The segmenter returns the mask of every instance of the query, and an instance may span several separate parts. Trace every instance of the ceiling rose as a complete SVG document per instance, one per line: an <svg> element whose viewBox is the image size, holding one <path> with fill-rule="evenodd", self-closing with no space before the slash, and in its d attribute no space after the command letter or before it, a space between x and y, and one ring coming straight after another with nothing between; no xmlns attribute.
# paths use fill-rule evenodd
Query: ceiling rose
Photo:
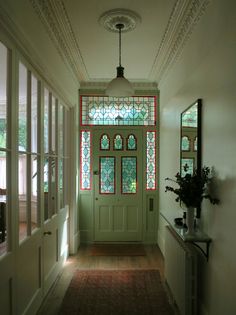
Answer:
<svg viewBox="0 0 236 315"><path fill-rule="evenodd" d="M124 26L122 29L122 33L130 31L134 29L140 22L141 24L141 17L135 12L130 10L124 9L115 9L107 11L100 16L98 22L107 30L113 32L117 32L119 31L116 26L118 24L123 24Z"/></svg>

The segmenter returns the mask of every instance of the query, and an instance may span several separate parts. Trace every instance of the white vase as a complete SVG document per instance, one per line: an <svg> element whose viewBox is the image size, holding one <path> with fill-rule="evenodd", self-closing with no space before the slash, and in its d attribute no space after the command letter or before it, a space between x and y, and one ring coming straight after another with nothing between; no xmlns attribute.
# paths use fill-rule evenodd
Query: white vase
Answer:
<svg viewBox="0 0 236 315"><path fill-rule="evenodd" d="M193 207L188 207L186 215L187 232L185 233L188 235L194 234L194 224L195 212L195 208Z"/></svg>

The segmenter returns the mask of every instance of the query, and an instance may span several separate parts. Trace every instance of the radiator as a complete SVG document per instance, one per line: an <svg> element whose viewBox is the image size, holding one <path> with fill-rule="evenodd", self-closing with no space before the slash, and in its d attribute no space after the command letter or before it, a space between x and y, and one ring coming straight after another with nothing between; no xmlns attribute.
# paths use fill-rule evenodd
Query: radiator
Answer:
<svg viewBox="0 0 236 315"><path fill-rule="evenodd" d="M192 245L187 243L183 241L171 227L167 226L166 229L165 252L165 277L167 285L171 296L176 304L181 315L197 315L197 254L195 250Z"/></svg>

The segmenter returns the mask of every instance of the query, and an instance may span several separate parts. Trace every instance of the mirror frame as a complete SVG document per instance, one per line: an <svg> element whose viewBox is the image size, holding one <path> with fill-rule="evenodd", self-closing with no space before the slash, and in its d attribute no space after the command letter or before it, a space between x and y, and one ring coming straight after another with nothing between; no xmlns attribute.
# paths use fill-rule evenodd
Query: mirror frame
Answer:
<svg viewBox="0 0 236 315"><path fill-rule="evenodd" d="M193 105L197 104L197 145L196 160L195 167L197 168L197 172L201 172L202 162L202 100L200 99L198 99L193 103L181 113L180 122L180 175L182 171L182 162L181 164L182 156L182 139L183 133L182 118L185 112L190 109ZM200 217L201 207L197 208L197 212L196 214L197 218L201 218Z"/></svg>

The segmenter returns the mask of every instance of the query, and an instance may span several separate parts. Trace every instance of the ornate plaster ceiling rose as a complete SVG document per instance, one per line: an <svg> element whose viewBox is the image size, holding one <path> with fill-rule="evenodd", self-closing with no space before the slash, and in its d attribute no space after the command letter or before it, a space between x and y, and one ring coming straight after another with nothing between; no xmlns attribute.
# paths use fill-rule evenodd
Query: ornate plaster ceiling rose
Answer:
<svg viewBox="0 0 236 315"><path fill-rule="evenodd" d="M107 30L113 32L119 32L118 28L116 26L117 24L121 24L125 26L122 29L122 33L130 31L136 28L137 25L141 23L141 17L135 12L130 10L124 9L115 9L107 11L100 16L98 22Z"/></svg>

